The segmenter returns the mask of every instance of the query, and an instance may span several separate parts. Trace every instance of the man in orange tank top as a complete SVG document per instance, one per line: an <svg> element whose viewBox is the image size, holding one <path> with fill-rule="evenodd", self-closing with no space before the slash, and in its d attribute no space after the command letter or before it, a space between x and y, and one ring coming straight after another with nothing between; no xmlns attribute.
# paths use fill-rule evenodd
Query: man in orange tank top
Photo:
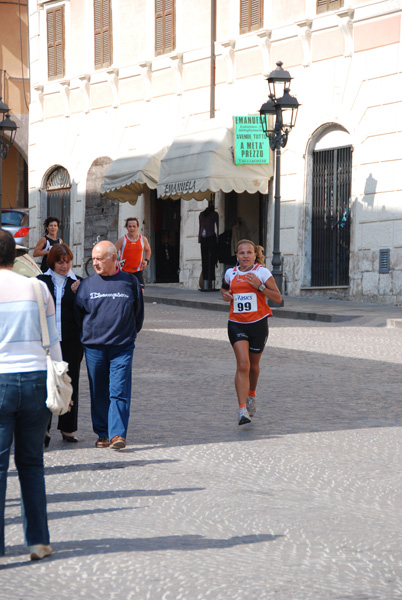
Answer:
<svg viewBox="0 0 402 600"><path fill-rule="evenodd" d="M151 249L147 238L139 233L139 220L135 217L126 218L125 226L127 230L127 234L118 239L115 246L119 254L119 258L121 270L133 274L138 280L144 292L144 286L143 269L149 265L149 260L151 256Z"/></svg>

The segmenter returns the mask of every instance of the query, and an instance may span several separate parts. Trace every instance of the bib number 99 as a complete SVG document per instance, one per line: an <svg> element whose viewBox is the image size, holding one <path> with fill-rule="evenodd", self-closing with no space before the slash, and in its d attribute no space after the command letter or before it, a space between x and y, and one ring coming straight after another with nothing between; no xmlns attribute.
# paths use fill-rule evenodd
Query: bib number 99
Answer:
<svg viewBox="0 0 402 600"><path fill-rule="evenodd" d="M251 302L247 302L243 303L244 302L239 302L237 305L237 311L240 312L246 312L251 311Z"/></svg>
<svg viewBox="0 0 402 600"><path fill-rule="evenodd" d="M249 293L245 294L234 294L234 313L246 313L253 312L257 311L257 298L255 293Z"/></svg>

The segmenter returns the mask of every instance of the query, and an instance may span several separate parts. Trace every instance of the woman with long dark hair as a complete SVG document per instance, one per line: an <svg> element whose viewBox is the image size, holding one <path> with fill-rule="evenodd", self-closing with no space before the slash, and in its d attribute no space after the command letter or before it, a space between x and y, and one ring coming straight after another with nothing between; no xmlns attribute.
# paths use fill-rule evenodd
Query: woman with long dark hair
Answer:
<svg viewBox="0 0 402 600"><path fill-rule="evenodd" d="M57 238L57 234L60 228L60 220L56 217L48 216L43 223L44 227L45 235L41 237L34 249L33 253L33 257L38 257L42 256L41 269L43 273L48 269L47 257L53 245L63 243L62 238Z"/></svg>

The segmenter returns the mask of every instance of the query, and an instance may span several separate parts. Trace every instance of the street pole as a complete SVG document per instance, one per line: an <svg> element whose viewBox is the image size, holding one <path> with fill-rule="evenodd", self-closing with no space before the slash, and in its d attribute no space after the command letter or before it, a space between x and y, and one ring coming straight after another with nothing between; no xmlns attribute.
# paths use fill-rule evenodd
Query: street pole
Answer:
<svg viewBox="0 0 402 600"><path fill-rule="evenodd" d="M289 73L282 69L282 62L278 60L276 69L270 73L267 79L270 91L268 101L262 105L260 109L261 125L264 133L269 140L270 149L274 152L275 162L275 185L274 208L274 232L273 243L272 274L279 290L282 296L283 288L283 268L280 249L280 204L281 200L280 189L281 167L281 149L285 147L287 143L289 133L295 124L299 103L296 98L292 97L289 93L291 77ZM283 94L280 98L275 88L276 84L283 85ZM291 111L290 120L284 122L283 111ZM271 128L267 118L270 116L275 116L275 126ZM283 296L280 306L284 305Z"/></svg>
<svg viewBox="0 0 402 600"><path fill-rule="evenodd" d="M274 208L274 225L273 246L272 269L272 274L279 290L282 295L283 279L282 262L280 248L280 204L281 200L280 189L281 163L281 147L277 144L275 151L275 185ZM283 307L283 299L281 305Z"/></svg>

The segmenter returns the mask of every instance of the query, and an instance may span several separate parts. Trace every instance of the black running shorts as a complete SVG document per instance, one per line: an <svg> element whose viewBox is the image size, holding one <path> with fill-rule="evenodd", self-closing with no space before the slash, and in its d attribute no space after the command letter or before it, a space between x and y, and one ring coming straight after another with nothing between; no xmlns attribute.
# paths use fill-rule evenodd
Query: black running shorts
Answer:
<svg viewBox="0 0 402 600"><path fill-rule="evenodd" d="M253 323L240 323L232 321L228 321L228 334L230 342L232 346L238 341L249 341L249 353L262 353L265 347L268 337L269 330L268 327L268 317L264 317L263 319Z"/></svg>
<svg viewBox="0 0 402 600"><path fill-rule="evenodd" d="M135 276L140 284L141 288L144 289L145 285L144 283L143 272L141 271L137 271L137 272L130 273Z"/></svg>

